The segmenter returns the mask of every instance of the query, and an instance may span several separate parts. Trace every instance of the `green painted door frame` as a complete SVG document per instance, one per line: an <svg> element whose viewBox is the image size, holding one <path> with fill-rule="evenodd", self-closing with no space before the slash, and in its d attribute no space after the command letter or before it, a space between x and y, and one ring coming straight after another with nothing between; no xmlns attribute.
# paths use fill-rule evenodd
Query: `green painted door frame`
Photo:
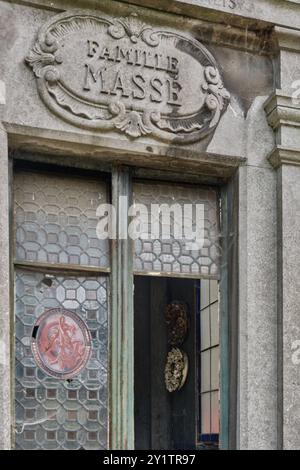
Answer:
<svg viewBox="0 0 300 470"><path fill-rule="evenodd" d="M132 204L133 187L131 169L127 167L118 167L112 170L112 203L116 210L116 216L117 228L116 239L112 241L111 299L110 350L110 450L121 450L134 449L135 442L134 429L134 310L133 249L132 240L123 234L128 230L128 212L124 206L120 205L120 197L126 196L128 207ZM231 448L229 423L231 422L229 414L230 406L230 388L229 363L230 359L229 342L229 311L228 292L229 288L231 263L229 259L232 255L232 244L230 238L230 228L232 221L231 204L232 192L228 186L221 190L222 212L222 251L223 255L220 288L221 297L220 302L220 332L221 361L220 388L221 412L220 444L222 449Z"/></svg>
<svg viewBox="0 0 300 470"><path fill-rule="evenodd" d="M131 239L124 237L124 230L127 231L128 223L128 211L124 212L124 206L120 205L120 197L128 197L128 208L131 204L132 192L132 180L129 168L118 168L113 170L112 177L112 203L116 210L117 231L115 240L112 240L112 264L111 287L111 327L110 336L111 340L110 381L110 448L114 450L134 449L134 322L133 295L133 252Z"/></svg>

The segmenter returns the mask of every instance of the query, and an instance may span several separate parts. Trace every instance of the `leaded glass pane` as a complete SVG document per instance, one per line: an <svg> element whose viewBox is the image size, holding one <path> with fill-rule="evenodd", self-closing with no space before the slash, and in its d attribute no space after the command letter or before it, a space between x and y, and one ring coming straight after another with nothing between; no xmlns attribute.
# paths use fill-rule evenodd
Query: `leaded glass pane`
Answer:
<svg viewBox="0 0 300 470"><path fill-rule="evenodd" d="M200 308L201 310L208 306L210 304L209 287L209 281L205 281L203 280L200 284Z"/></svg>
<svg viewBox="0 0 300 470"><path fill-rule="evenodd" d="M215 346L219 344L219 308L218 301L210 306L211 329L211 346ZM201 312L201 317L203 313L204 312Z"/></svg>
<svg viewBox="0 0 300 470"><path fill-rule="evenodd" d="M135 182L134 187L134 201L135 209L132 215L136 217L135 227L139 227L135 230L136 238L135 243L134 266L135 272L181 273L183 275L206 276L219 277L220 256L218 212L218 204L217 193L214 189L185 185L178 185L159 183L147 183ZM197 234L198 238L204 242L194 243L189 234ZM199 207L199 217L196 217L197 211ZM170 214L166 210L166 205L170 210Z"/></svg>
<svg viewBox="0 0 300 470"><path fill-rule="evenodd" d="M16 270L16 321L15 330L16 344L16 375L15 382L16 404L16 448L21 449L105 449L107 445L108 386L107 381L108 349L108 338L107 277L77 277L58 275L50 275L22 270ZM86 324L91 336L91 354L86 365L77 376L69 380L58 379L47 374L37 365L32 352L32 343L33 327L36 321L47 310L60 307L73 311Z"/></svg>
<svg viewBox="0 0 300 470"><path fill-rule="evenodd" d="M18 261L25 261L85 265L105 268L109 267L109 240L99 240L96 233L96 229L98 221L96 213L99 204L107 202L107 188L104 182L76 177L57 174L19 171L14 176L14 205L15 215L16 249L15 256Z"/></svg>
<svg viewBox="0 0 300 470"><path fill-rule="evenodd" d="M210 368L211 358L211 352L212 351L208 350L201 353L201 393L207 392L211 390L211 372Z"/></svg>
<svg viewBox="0 0 300 470"><path fill-rule="evenodd" d="M220 404L219 403L219 393L218 391L216 392L212 392L211 395L211 433L214 434L219 434L220 428L220 423L219 421L220 417L219 412L219 408Z"/></svg>
<svg viewBox="0 0 300 470"><path fill-rule="evenodd" d="M218 282L214 280L213 280L209 282L210 286L210 303L212 303L218 301L219 289Z"/></svg>
<svg viewBox="0 0 300 470"><path fill-rule="evenodd" d="M220 383L220 348L219 343L220 339L219 328L219 307L218 294L219 287L217 280L200 280L199 319L198 323L200 328L200 333L199 337L200 341L198 348L200 352L199 356L200 376L200 411L199 440L206 446L216 445L218 440L220 413L219 393Z"/></svg>
<svg viewBox="0 0 300 470"><path fill-rule="evenodd" d="M211 390L215 390L219 389L219 347L216 347L211 350Z"/></svg>
<svg viewBox="0 0 300 470"><path fill-rule="evenodd" d="M210 323L210 308L208 307L202 311L201 312L200 318L201 326L200 324L201 340L201 350L204 350L210 348L211 344Z"/></svg>
<svg viewBox="0 0 300 470"><path fill-rule="evenodd" d="M202 434L206 435L211 433L211 406L210 401L211 395L210 393L206 393L201 395L201 434Z"/></svg>

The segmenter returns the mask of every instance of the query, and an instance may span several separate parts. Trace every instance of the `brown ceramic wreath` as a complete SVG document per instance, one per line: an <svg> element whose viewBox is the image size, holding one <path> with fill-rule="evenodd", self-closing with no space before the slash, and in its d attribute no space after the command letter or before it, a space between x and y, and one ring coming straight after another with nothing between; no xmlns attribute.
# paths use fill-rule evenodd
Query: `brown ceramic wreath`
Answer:
<svg viewBox="0 0 300 470"><path fill-rule="evenodd" d="M166 318L168 339L168 343L172 346L176 346L181 345L184 341L186 337L188 330L188 319L187 306L181 302L175 301L167 305L166 310Z"/></svg>

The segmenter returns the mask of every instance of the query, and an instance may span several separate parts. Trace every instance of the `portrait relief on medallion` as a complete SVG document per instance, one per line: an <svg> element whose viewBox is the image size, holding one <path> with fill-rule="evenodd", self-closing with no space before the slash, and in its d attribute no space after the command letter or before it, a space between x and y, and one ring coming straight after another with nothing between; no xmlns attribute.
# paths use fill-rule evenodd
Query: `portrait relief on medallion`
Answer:
<svg viewBox="0 0 300 470"><path fill-rule="evenodd" d="M86 365L90 357L91 349L91 338L89 330L80 316L70 311L60 308L54 308L46 311L36 322L33 329L32 336L31 345L34 358L37 364L46 374L59 379L70 379L79 374Z"/></svg>
<svg viewBox="0 0 300 470"><path fill-rule="evenodd" d="M100 131L115 131L123 133L132 139L148 135L167 142L176 140L177 143L191 143L202 139L214 131L229 103L230 95L225 87L216 62L211 54L200 42L189 36L163 28L156 28L144 23L136 14L125 18L114 18L73 12L55 16L40 29L36 42L26 58L26 62L32 69L37 81L38 90L41 98L51 111L65 120L77 126Z"/></svg>

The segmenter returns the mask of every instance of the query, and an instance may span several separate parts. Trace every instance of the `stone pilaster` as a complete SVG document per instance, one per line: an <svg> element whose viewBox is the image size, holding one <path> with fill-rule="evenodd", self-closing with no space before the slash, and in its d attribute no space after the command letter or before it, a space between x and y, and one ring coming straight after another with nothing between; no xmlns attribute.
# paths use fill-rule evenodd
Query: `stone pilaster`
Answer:
<svg viewBox="0 0 300 470"><path fill-rule="evenodd" d="M266 101L265 108L269 123L275 132L276 144L268 159L277 171L278 249L278 397L278 447L285 449L300 449L300 365L297 360L297 341L300 341L300 320L299 309L300 287L300 98L300 31L275 27L275 34L279 48L277 66L277 91Z"/></svg>
<svg viewBox="0 0 300 470"><path fill-rule="evenodd" d="M10 328L10 266L9 247L10 243L9 234L9 174L8 155L7 134L0 122L0 418L0 449L8 450L11 446L11 391L10 348L10 339L11 335Z"/></svg>

